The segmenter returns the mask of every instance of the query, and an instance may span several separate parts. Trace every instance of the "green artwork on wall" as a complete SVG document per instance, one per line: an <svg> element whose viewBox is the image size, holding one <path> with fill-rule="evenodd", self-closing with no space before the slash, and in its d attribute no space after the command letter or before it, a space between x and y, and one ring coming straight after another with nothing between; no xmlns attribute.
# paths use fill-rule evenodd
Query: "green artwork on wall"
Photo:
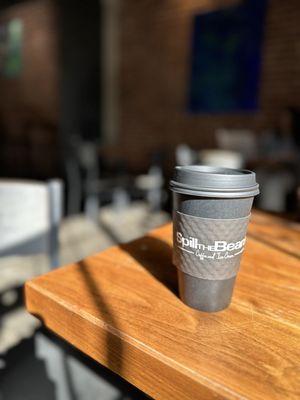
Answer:
<svg viewBox="0 0 300 400"><path fill-rule="evenodd" d="M1 24L0 29L0 74L2 77L13 78L17 77L20 75L22 68L22 51L23 29L23 22L19 19L12 19L11 21Z"/></svg>

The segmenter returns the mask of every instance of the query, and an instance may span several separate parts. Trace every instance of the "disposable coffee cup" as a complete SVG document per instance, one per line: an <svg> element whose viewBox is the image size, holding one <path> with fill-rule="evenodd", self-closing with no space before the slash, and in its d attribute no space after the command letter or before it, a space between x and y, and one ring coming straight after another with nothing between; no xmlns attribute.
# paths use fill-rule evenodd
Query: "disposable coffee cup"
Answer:
<svg viewBox="0 0 300 400"><path fill-rule="evenodd" d="M193 308L208 312L215 312L227 308L230 304L235 283L246 241L246 233L254 197L259 193L259 189L254 172L247 170L238 170L226 168L197 165L191 166L179 166L175 168L174 176L170 183L170 187L173 192L173 261L178 270L179 288L180 296L184 303Z"/></svg>

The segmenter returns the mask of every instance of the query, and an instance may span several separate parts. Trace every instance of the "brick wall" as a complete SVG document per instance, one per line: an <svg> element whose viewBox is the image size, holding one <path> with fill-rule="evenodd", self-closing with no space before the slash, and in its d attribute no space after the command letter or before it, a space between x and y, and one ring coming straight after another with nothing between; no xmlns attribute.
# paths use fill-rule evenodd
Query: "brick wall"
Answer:
<svg viewBox="0 0 300 400"><path fill-rule="evenodd" d="M278 114L283 107L290 106L300 106L300 6L299 0L270 0L266 20L260 92L259 96L260 110L253 114L189 115L186 111L190 56L192 15L236 3L232 1L200 0L143 0L139 1L127 0L122 2L121 33L121 113L119 147L110 148L107 154L114 156L125 156L131 167L136 170L146 168L151 152L159 148L164 148L168 156L168 165L171 165L174 148L179 142L184 142L196 148L210 147L214 145L214 130L220 127L235 128L251 128L258 132L265 128L276 126Z"/></svg>
<svg viewBox="0 0 300 400"><path fill-rule="evenodd" d="M0 76L0 124L1 128L0 147L1 176L44 178L52 176L57 173L58 165L57 149L58 137L57 133L59 100L58 87L59 73L58 68L57 21L55 5L52 0L28 0L10 6L1 11L0 23L4 24L16 18L21 20L23 27L22 50L21 48L22 67L20 75L12 78Z"/></svg>
<svg viewBox="0 0 300 400"><path fill-rule="evenodd" d="M125 158L132 170L138 171L145 170L149 164L151 153L159 149L166 150L168 167L172 165L175 146L183 141L195 148L214 147L214 132L218 127L237 128L250 128L258 131L275 126L281 109L287 106L300 106L300 0L270 0L266 22L260 94L260 112L251 114L189 115L186 111L189 74L192 18L195 14L235 4L238 0L125 0L121 3L120 106L120 132L117 145L103 148L103 153L112 160ZM0 79L1 96L0 101L0 162L13 176L29 176L32 172L37 176L46 177L54 174L57 167L57 135L59 99L58 35L57 18L54 0L28 0L16 4L1 13L1 21L17 17L24 21L23 62L23 72L19 79L8 80Z"/></svg>
<svg viewBox="0 0 300 400"><path fill-rule="evenodd" d="M20 74L12 78L1 74L1 48L0 52L0 176L27 177L44 179L62 173L61 146L62 142L67 143L80 134L86 138L93 138L100 133L99 125L100 115L99 92L99 81L100 71L98 59L100 48L98 36L99 32L99 0L89 1L85 3L81 0L71 2L67 0L25 0L8 2L4 6L0 1L0 28L14 19L19 19L23 26L22 48L21 50L22 66Z"/></svg>

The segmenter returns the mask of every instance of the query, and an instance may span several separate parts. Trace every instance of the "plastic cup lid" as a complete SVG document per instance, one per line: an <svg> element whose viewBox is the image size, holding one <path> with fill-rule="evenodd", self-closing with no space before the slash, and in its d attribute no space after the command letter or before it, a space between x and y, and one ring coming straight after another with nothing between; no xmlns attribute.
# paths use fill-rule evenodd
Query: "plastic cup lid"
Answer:
<svg viewBox="0 0 300 400"><path fill-rule="evenodd" d="M250 197L259 194L259 186L257 182L255 173L249 170L242 170L219 167L200 165L192 165L188 166L179 166L175 167L174 176L170 183L171 190L178 193L209 197L233 198Z"/></svg>

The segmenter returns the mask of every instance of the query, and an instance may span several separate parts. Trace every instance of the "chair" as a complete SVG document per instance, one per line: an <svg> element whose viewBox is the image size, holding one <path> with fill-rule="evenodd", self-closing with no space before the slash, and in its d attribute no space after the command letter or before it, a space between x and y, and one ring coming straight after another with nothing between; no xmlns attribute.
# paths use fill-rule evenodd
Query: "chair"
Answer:
<svg viewBox="0 0 300 400"><path fill-rule="evenodd" d="M217 149L208 149L199 151L199 159L201 164L220 167L233 168L241 169L244 165L244 161L243 157L239 152L227 150Z"/></svg>
<svg viewBox="0 0 300 400"><path fill-rule="evenodd" d="M180 144L176 147L175 154L176 164L179 165L190 165L194 163L196 159L195 154L195 152L187 145L183 143L181 144Z"/></svg>
<svg viewBox="0 0 300 400"><path fill-rule="evenodd" d="M2 180L0 182L0 242L1 272L0 299L0 329L2 344L2 350L11 346L9 331L11 327L4 322L9 320L8 316L20 315L23 298L23 287L24 275L28 279L33 271L34 263L27 257L21 263L18 256L30 256L41 254L45 256L46 267L54 268L59 265L59 255L58 232L62 214L63 184L58 180L52 180L46 183L18 180ZM35 331L36 324L29 320L23 320L22 329L15 332L12 342L16 343ZM30 267L28 272L26 267ZM17 310L19 314L14 314Z"/></svg>
<svg viewBox="0 0 300 400"><path fill-rule="evenodd" d="M41 183L32 181L12 180L0 180L0 257L16 255L31 255L40 253L44 253L48 255L51 268L56 268L59 264L59 256L58 233L59 226L62 216L62 210L63 186L61 181L57 180L52 180L46 183Z"/></svg>
<svg viewBox="0 0 300 400"><path fill-rule="evenodd" d="M216 139L217 144L220 149L232 151L239 153L245 161L257 156L258 152L257 138L254 131L247 129L223 129L217 129L215 133Z"/></svg>

